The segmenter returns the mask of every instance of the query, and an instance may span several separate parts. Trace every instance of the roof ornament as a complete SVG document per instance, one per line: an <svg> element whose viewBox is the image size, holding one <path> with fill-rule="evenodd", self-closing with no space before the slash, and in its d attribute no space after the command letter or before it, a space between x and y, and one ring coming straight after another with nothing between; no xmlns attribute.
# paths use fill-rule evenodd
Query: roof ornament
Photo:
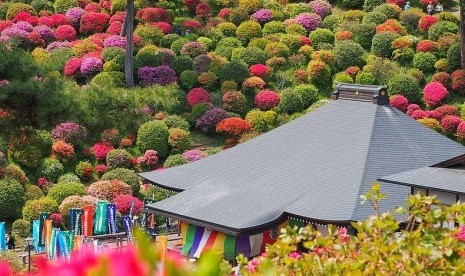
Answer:
<svg viewBox="0 0 465 276"><path fill-rule="evenodd" d="M386 86L367 85L351 84L341 83L336 85L336 91L333 92L333 100L342 99L347 100L362 101L371 102L378 105L389 105L389 99Z"/></svg>

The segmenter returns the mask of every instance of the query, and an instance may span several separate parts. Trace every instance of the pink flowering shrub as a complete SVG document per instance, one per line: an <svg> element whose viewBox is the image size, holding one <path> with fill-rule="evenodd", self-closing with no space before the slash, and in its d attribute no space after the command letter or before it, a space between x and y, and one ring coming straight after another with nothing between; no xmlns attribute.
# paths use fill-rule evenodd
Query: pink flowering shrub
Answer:
<svg viewBox="0 0 465 276"><path fill-rule="evenodd" d="M444 105L434 109L437 111L441 114L442 118L443 117L447 115L451 115L458 116L458 111L456 106L452 105Z"/></svg>
<svg viewBox="0 0 465 276"><path fill-rule="evenodd" d="M52 147L52 156L57 157L57 159L71 159L74 155L74 148L72 145L65 142L61 140L58 140L53 142Z"/></svg>
<svg viewBox="0 0 465 276"><path fill-rule="evenodd" d="M87 57L89 58L84 58L82 61L80 69L81 74L86 75L90 75L95 74L103 70L103 62L100 58L92 57Z"/></svg>
<svg viewBox="0 0 465 276"><path fill-rule="evenodd" d="M77 123L71 122L65 122L57 125L51 132L53 138L57 140L61 140L68 143L75 145L81 144L87 137L87 132L86 128Z"/></svg>
<svg viewBox="0 0 465 276"><path fill-rule="evenodd" d="M457 128L457 134L456 132L457 138L461 141L465 141L465 121L460 122L460 123ZM462 234L461 240L464 241L465 241L465 231L462 230L465 230L462 226L461 230Z"/></svg>
<svg viewBox="0 0 465 276"><path fill-rule="evenodd" d="M100 13L90 12L85 14L84 14L81 19L80 26L80 33L86 34L101 33L106 27L109 22L110 17L109 15L105 13Z"/></svg>
<svg viewBox="0 0 465 276"><path fill-rule="evenodd" d="M93 196L99 199L104 200L113 201L117 196L122 195L132 195L132 191L131 186L125 183L118 180L108 180L104 181L98 181L90 185L87 190L88 195Z"/></svg>
<svg viewBox="0 0 465 276"><path fill-rule="evenodd" d="M273 14L271 10L267 9L261 9L252 14L251 19L260 23L265 23L272 20L273 16Z"/></svg>
<svg viewBox="0 0 465 276"><path fill-rule="evenodd" d="M409 116L416 110L417 110L421 109L419 105L415 104L411 104L409 105L408 105L406 114Z"/></svg>
<svg viewBox="0 0 465 276"><path fill-rule="evenodd" d="M156 22L152 24L156 26L161 30L162 30L164 34L168 34L173 32L173 27L167 22Z"/></svg>
<svg viewBox="0 0 465 276"><path fill-rule="evenodd" d="M451 75L452 80L452 84L451 86L453 90L462 93L460 94L465 94L465 70L456 70L458 71L454 71Z"/></svg>
<svg viewBox="0 0 465 276"><path fill-rule="evenodd" d="M451 75L446 72L438 72L433 75L431 81L433 82L437 82L441 83L444 87L449 88L451 88L452 80Z"/></svg>
<svg viewBox="0 0 465 276"><path fill-rule="evenodd" d="M409 104L408 99L402 95L397 94L399 95L394 95L390 97L390 104L394 107L403 112L406 112Z"/></svg>
<svg viewBox="0 0 465 276"><path fill-rule="evenodd" d="M413 111L411 115L409 116L412 118L416 120L422 119L427 117L428 115L427 111L421 110L422 109L418 109L414 111Z"/></svg>
<svg viewBox="0 0 465 276"><path fill-rule="evenodd" d="M112 145L106 142L101 142L94 144L92 147L92 151L95 157L98 161L105 161L106 157L108 153L109 152L114 149Z"/></svg>
<svg viewBox="0 0 465 276"><path fill-rule="evenodd" d="M279 105L280 99L279 95L277 92L270 90L263 90L256 94L254 102L257 107L262 110L269 110Z"/></svg>
<svg viewBox="0 0 465 276"><path fill-rule="evenodd" d="M107 173L108 167L106 165L102 164L99 164L95 166L94 171L98 173L97 174L101 177L106 171Z"/></svg>
<svg viewBox="0 0 465 276"><path fill-rule="evenodd" d="M50 18L52 22L52 26L50 27L57 27L63 25L69 25L70 23L67 17L63 14L56 13L51 15Z"/></svg>
<svg viewBox="0 0 465 276"><path fill-rule="evenodd" d="M203 88L194 88L190 90L186 97L188 105L192 107L197 104L202 103L209 103L211 100L209 92Z"/></svg>
<svg viewBox="0 0 465 276"><path fill-rule="evenodd" d="M448 133L455 133L459 125L462 121L460 117L452 115L445 115L441 120L441 125L445 132Z"/></svg>
<svg viewBox="0 0 465 276"><path fill-rule="evenodd" d="M434 107L438 106L440 102L444 100L448 95L449 94L447 90L441 83L437 82L430 82L424 87L423 92L423 100L427 106L432 107Z"/></svg>
<svg viewBox="0 0 465 276"><path fill-rule="evenodd" d="M76 77L80 72L80 68L82 63L82 59L80 58L72 58L66 62L64 69L64 75L67 76L72 77Z"/></svg>
<svg viewBox="0 0 465 276"><path fill-rule="evenodd" d="M250 65L249 72L252 74L250 75L256 76L261 78L265 78L270 75L270 71L269 67L263 64L255 64L251 66Z"/></svg>
<svg viewBox="0 0 465 276"><path fill-rule="evenodd" d="M157 151L153 150L147 150L144 154L137 159L138 163L145 168L150 169L154 169L158 161Z"/></svg>
<svg viewBox="0 0 465 276"><path fill-rule="evenodd" d="M72 41L76 39L76 30L70 25L61 25L55 30L54 35L57 41Z"/></svg>
<svg viewBox="0 0 465 276"><path fill-rule="evenodd" d="M438 43L434 41L430 40L423 40L417 43L416 50L418 52L436 52L438 49Z"/></svg>
<svg viewBox="0 0 465 276"><path fill-rule="evenodd" d="M136 15L137 19L143 22L147 23L151 23L163 21L169 21L170 19L167 11L163 8L151 7L147 7L149 8L144 8L139 10Z"/></svg>
<svg viewBox="0 0 465 276"><path fill-rule="evenodd" d="M76 27L79 26L80 21L82 16L85 14L85 10L79 7L75 7L70 9L65 13L65 15L70 23L72 25Z"/></svg>
<svg viewBox="0 0 465 276"><path fill-rule="evenodd" d="M321 22L321 18L318 14L314 13L301 13L295 17L294 21L304 27L307 31L308 32L310 32L318 28Z"/></svg>
<svg viewBox="0 0 465 276"><path fill-rule="evenodd" d="M125 195L119 195L115 197L113 201L116 205L117 210L123 215L128 215L130 211L131 207L131 203L134 202L132 213L134 215L138 215L142 212L143 208L144 205L142 201L137 198L132 196L133 195L129 195L123 194Z"/></svg>
<svg viewBox="0 0 465 276"><path fill-rule="evenodd" d="M314 13L318 14L321 18L323 18L332 13L332 6L327 1L323 0L315 0L308 3Z"/></svg>
<svg viewBox="0 0 465 276"><path fill-rule="evenodd" d="M201 159L206 157L207 156L206 153L200 150L195 149L193 150L189 150L185 151L182 155L188 162L193 162Z"/></svg>

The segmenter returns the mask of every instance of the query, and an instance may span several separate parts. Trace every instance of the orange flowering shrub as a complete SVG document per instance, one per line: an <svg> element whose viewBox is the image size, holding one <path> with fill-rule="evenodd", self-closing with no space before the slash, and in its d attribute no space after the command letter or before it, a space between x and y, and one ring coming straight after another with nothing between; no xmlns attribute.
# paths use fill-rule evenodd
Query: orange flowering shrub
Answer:
<svg viewBox="0 0 465 276"><path fill-rule="evenodd" d="M52 155L58 158L59 159L69 159L73 157L74 155L74 148L72 145L65 142L61 140L56 140L58 141L53 142L52 147Z"/></svg>
<svg viewBox="0 0 465 276"><path fill-rule="evenodd" d="M400 22L394 19L390 19L385 22L381 24L376 27L376 33L387 32L393 32L397 33L401 35L405 35L407 33L405 27L402 26Z"/></svg>

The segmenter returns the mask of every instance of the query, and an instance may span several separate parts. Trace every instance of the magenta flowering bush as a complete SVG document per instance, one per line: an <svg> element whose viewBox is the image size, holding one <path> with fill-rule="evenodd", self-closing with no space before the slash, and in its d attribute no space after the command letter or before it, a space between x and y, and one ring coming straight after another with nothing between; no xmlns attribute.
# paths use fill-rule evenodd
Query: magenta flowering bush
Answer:
<svg viewBox="0 0 465 276"><path fill-rule="evenodd" d="M138 77L141 85L148 86L155 84L166 85L171 83L175 83L177 80L176 73L171 67L164 65L161 66L153 67L148 66L139 68L138 73Z"/></svg>
<svg viewBox="0 0 465 276"><path fill-rule="evenodd" d="M304 27L307 31L308 32L310 32L318 28L321 22L321 18L318 14L314 13L301 13L294 18L294 22L299 24Z"/></svg>
<svg viewBox="0 0 465 276"><path fill-rule="evenodd" d="M118 35L113 35L111 36L110 36L104 40L103 45L105 48L110 47L116 47L125 48L126 46L126 38Z"/></svg>
<svg viewBox="0 0 465 276"><path fill-rule="evenodd" d="M272 11L268 9L261 9L252 14L251 19L260 23L265 23L271 21L273 16Z"/></svg>
<svg viewBox="0 0 465 276"><path fill-rule="evenodd" d="M72 44L70 42L66 41L54 41L47 46L46 50L49 52L51 52L57 49L64 48L71 48L72 46Z"/></svg>
<svg viewBox="0 0 465 276"><path fill-rule="evenodd" d="M408 105L406 114L409 116L416 110L417 110L421 109L419 105L415 104L411 104L409 105Z"/></svg>
<svg viewBox="0 0 465 276"><path fill-rule="evenodd" d="M49 27L44 25L41 25L34 27L34 31L39 34L46 43L49 43L53 41L54 39L54 34L53 30Z"/></svg>
<svg viewBox="0 0 465 276"><path fill-rule="evenodd" d="M81 64L81 69L80 67L81 74L85 75L89 75L97 73L103 70L103 62L101 59L94 57L84 58Z"/></svg>
<svg viewBox="0 0 465 276"><path fill-rule="evenodd" d="M214 107L205 112L206 113L196 120L196 127L200 129L202 131L206 133L214 133L216 129L216 125L221 121L227 117L227 113L224 109L216 107Z"/></svg>
<svg viewBox="0 0 465 276"><path fill-rule="evenodd" d="M1 33L2 36L12 38L27 38L27 37L29 33L26 31L22 29L21 29L14 25L3 30Z"/></svg>
<svg viewBox="0 0 465 276"><path fill-rule="evenodd" d="M87 132L86 128L77 123L71 122L65 122L59 124L53 129L51 133L53 138L56 140L61 140L67 143L69 143L75 145L81 144L87 137Z"/></svg>
<svg viewBox="0 0 465 276"><path fill-rule="evenodd" d="M188 105L192 107L197 104L202 103L209 103L211 100L209 92L203 88L195 88L190 90L186 97Z"/></svg>
<svg viewBox="0 0 465 276"><path fill-rule="evenodd" d="M85 14L85 10L83 8L77 7L72 7L74 8L70 8L65 14L66 17L73 26L79 26L80 21L82 16Z"/></svg>
<svg viewBox="0 0 465 276"><path fill-rule="evenodd" d="M323 18L332 13L332 8L331 4L324 0L315 0L308 3L314 13L318 14L321 18Z"/></svg>
<svg viewBox="0 0 465 276"><path fill-rule="evenodd" d="M410 114L411 118L412 118L416 120L422 119L427 117L428 115L429 114L425 111L420 109L413 111L411 115Z"/></svg>
<svg viewBox="0 0 465 276"><path fill-rule="evenodd" d="M279 104L280 100L279 94L274 91L270 90L261 90L255 97L255 104L259 109L263 110L267 110L271 109L275 107Z"/></svg>
<svg viewBox="0 0 465 276"><path fill-rule="evenodd" d="M95 157L98 161L105 161L106 157L108 153L109 152L114 149L112 145L106 142L100 142L95 144L94 144L92 148L92 151Z"/></svg>
<svg viewBox="0 0 465 276"><path fill-rule="evenodd" d="M182 155L188 162L193 162L201 159L206 157L207 155L206 153L200 150L195 149L193 150L189 150L185 151Z"/></svg>
<svg viewBox="0 0 465 276"><path fill-rule="evenodd" d="M435 107L449 95L447 94L449 94L447 90L441 83L437 82L431 82L426 85L423 90L423 102L430 107Z"/></svg>
<svg viewBox="0 0 465 276"><path fill-rule="evenodd" d="M461 121L457 128L457 134L456 132L457 137L460 141L464 141L465 139L465 121ZM462 235L463 239L461 240L465 240L465 231L463 231ZM464 229L463 227L462 229Z"/></svg>
<svg viewBox="0 0 465 276"><path fill-rule="evenodd" d="M390 102L391 106L392 106L405 113L409 104L408 99L402 95L398 94L390 97Z"/></svg>
<svg viewBox="0 0 465 276"><path fill-rule="evenodd" d="M27 32L31 32L33 30L33 26L29 23L24 21L20 21L16 23L12 26L14 26L18 28Z"/></svg>
<svg viewBox="0 0 465 276"><path fill-rule="evenodd" d="M459 125L462 121L460 117L452 115L445 115L441 120L441 125L445 132L448 133L455 133Z"/></svg>

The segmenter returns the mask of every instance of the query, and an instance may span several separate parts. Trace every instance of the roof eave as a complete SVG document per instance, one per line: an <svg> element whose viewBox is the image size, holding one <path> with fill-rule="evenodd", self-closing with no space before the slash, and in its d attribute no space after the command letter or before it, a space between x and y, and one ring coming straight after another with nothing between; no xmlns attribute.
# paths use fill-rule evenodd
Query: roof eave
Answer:
<svg viewBox="0 0 465 276"><path fill-rule="evenodd" d="M444 189L431 187L422 185L409 183L391 180L383 178L379 178L376 180L386 183L395 184L405 186L416 188L426 189L431 190L448 193L452 193L460 195L465 195L465 192Z"/></svg>

